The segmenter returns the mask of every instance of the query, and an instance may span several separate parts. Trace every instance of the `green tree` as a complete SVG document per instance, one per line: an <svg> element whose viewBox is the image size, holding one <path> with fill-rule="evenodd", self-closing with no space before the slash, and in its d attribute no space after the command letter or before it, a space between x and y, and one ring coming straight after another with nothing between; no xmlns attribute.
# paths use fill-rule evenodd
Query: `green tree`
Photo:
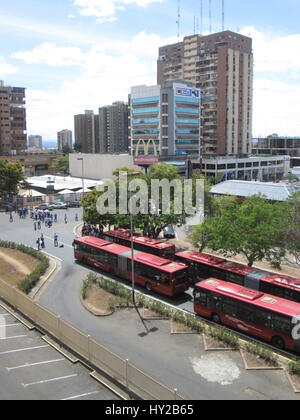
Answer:
<svg viewBox="0 0 300 420"><path fill-rule="evenodd" d="M207 248L223 253L226 257L241 255L246 257L248 261L248 265L252 267L255 261L261 261L265 259L269 261L276 267L280 267L282 260L285 255L285 251L282 241L281 206L267 202L262 196L254 196L244 200L241 204L234 202L228 202L219 215L211 219L206 220L202 226L195 227L192 236L193 245L203 250Z"/></svg>
<svg viewBox="0 0 300 420"><path fill-rule="evenodd" d="M70 145L64 145L62 149L62 153L65 155L69 155L69 154L73 153L73 149L68 146Z"/></svg>
<svg viewBox="0 0 300 420"><path fill-rule="evenodd" d="M53 161L51 167L52 171L56 174L62 174L66 175L69 174L69 156L67 155L60 155Z"/></svg>
<svg viewBox="0 0 300 420"><path fill-rule="evenodd" d="M89 223L94 224L99 224L102 226L116 226L122 228L128 228L130 224L129 214L125 215L119 214L119 208L118 208L121 186L119 177L120 173L127 173L127 183L126 187L128 192L128 184L133 179L140 179L146 181L148 188L148 197L150 200L151 194L151 181L155 179L159 180L166 179L170 181L174 179L182 180L176 170L168 165L164 164L157 164L152 167L147 176L142 172L125 168L118 169L113 173L116 178L115 183L117 194L117 214L102 217L97 213L96 203L101 193L90 194L83 202L84 212L84 220ZM134 217L134 227L143 231L146 236L157 238L166 226L171 225L180 225L184 223L185 219L185 215L179 214L175 214L174 207L174 193L172 191L170 201L170 215L161 214L162 204L162 192L160 195L160 200L156 214L151 214L150 210L153 205L149 199L149 214L140 214ZM130 192L127 195L129 203L130 197Z"/></svg>
<svg viewBox="0 0 300 420"><path fill-rule="evenodd" d="M8 162L4 160L0 160L0 194L1 198L11 194L17 194L20 182L24 180L24 176L22 166L19 162Z"/></svg>
<svg viewBox="0 0 300 420"><path fill-rule="evenodd" d="M300 193L296 193L286 202L282 206L282 212L281 212L284 225L282 237L283 237L287 250L288 254L292 256L294 260L291 262L296 262L297 265L300 266Z"/></svg>

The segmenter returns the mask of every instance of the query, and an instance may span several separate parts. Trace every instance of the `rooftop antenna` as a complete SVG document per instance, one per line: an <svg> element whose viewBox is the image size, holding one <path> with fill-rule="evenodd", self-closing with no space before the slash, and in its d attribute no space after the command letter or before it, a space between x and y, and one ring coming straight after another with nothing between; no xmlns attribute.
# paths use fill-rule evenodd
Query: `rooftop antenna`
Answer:
<svg viewBox="0 0 300 420"><path fill-rule="evenodd" d="M194 16L194 36L196 33L196 16Z"/></svg>
<svg viewBox="0 0 300 420"><path fill-rule="evenodd" d="M200 32L202 36L203 33L203 0L200 0Z"/></svg>
<svg viewBox="0 0 300 420"><path fill-rule="evenodd" d="M178 28L178 41L180 40L181 30L181 13L180 0L178 0L178 14L177 23L176 21Z"/></svg>
<svg viewBox="0 0 300 420"><path fill-rule="evenodd" d="M212 32L212 0L209 0L209 31L211 35Z"/></svg>
<svg viewBox="0 0 300 420"><path fill-rule="evenodd" d="M222 30L224 33L225 29L225 0L222 0Z"/></svg>
<svg viewBox="0 0 300 420"><path fill-rule="evenodd" d="M199 25L199 16L197 16L197 33L198 35L200 30Z"/></svg>

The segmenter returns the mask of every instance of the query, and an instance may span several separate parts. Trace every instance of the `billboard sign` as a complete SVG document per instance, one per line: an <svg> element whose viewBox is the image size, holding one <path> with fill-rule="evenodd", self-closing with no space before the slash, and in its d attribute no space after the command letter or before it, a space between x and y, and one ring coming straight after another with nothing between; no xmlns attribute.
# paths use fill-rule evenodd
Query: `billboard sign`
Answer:
<svg viewBox="0 0 300 420"><path fill-rule="evenodd" d="M145 141L144 139L140 139L137 143L135 153L134 160L134 164L140 166L150 166L156 163L158 163L159 159L157 148L155 141L152 139ZM153 155L149 155L149 148L152 144L154 150L154 154ZM143 145L144 150L144 154L142 155L139 154L140 146Z"/></svg>
<svg viewBox="0 0 300 420"><path fill-rule="evenodd" d="M195 98L201 99L200 98L200 89L192 88L181 87L177 87L175 88L176 92L176 96Z"/></svg>

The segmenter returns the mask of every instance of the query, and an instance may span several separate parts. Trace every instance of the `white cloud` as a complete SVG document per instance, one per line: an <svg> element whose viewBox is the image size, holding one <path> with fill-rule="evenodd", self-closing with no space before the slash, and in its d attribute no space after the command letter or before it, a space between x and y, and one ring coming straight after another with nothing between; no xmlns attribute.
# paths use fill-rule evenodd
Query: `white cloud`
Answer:
<svg viewBox="0 0 300 420"><path fill-rule="evenodd" d="M5 78L5 76L9 75L14 74L18 71L18 67L13 66L7 63L4 58L0 56L0 79Z"/></svg>
<svg viewBox="0 0 300 420"><path fill-rule="evenodd" d="M13 53L11 57L15 59L22 60L27 64L46 64L52 67L57 67L75 65L80 65L84 59L84 55L78 47L59 47L54 43L45 43L40 46L35 48L31 51L22 51Z"/></svg>
<svg viewBox="0 0 300 420"><path fill-rule="evenodd" d="M166 0L74 0L74 5L78 7L81 15L86 16L94 16L98 18L98 23L111 22L116 20L116 15L117 11L123 11L127 5L134 4L140 7L144 8L150 4L155 3L161 3Z"/></svg>
<svg viewBox="0 0 300 420"><path fill-rule="evenodd" d="M19 58L32 63L44 63L52 66L76 64L81 68L81 76L72 81L65 81L59 91L49 93L42 90L27 90L27 104L28 132L40 132L45 138L52 139L56 138L56 131L65 128L73 129L73 116L77 113L81 113L86 109L93 109L97 111L98 107L120 100L127 101L130 87L141 84L156 84L156 63L158 48L162 43L175 42L176 38L161 40L158 35L142 32L131 40L123 41L101 39L98 44L93 45L87 53L75 48L64 48L51 44L42 45L31 51L17 53Z"/></svg>
<svg viewBox="0 0 300 420"><path fill-rule="evenodd" d="M255 64L255 72L272 72L276 73L296 70L300 71L300 34L289 35L285 36L275 36L267 32L265 33L258 31L253 27L246 27L240 32L247 36L250 34L253 39L253 44Z"/></svg>
<svg viewBox="0 0 300 420"><path fill-rule="evenodd" d="M253 131L255 136L262 136L269 135L273 133L277 133L280 135L284 135L295 136L300 135L300 85L297 85L260 78L254 82L254 124Z"/></svg>
<svg viewBox="0 0 300 420"><path fill-rule="evenodd" d="M241 30L244 35L251 36L253 40L254 59L255 63L254 102L253 132L255 136L261 135L264 136L275 132L281 135L289 135L294 136L300 134L300 63L300 34L286 35L274 35L270 31L262 32L253 27L247 27Z"/></svg>
<svg viewBox="0 0 300 420"><path fill-rule="evenodd" d="M64 82L58 91L48 92L40 90L27 90L28 118L28 132L40 132L46 138L56 138L56 132L62 128L68 128L73 129L73 115L80 113L87 109L94 109L117 100L126 100L131 86L156 83L156 62L159 46L169 44L177 41L176 37L166 39L162 39L156 34L141 32L131 39L125 40L99 38L90 45L88 50L84 51L77 47L64 47L49 43L38 46L34 50L15 53L13 57L17 57L28 63L47 64L53 67L76 65L81 69L80 76L73 80ZM265 135L275 132L282 135L300 135L300 87L299 83L300 67L300 55L299 46L295 40L300 40L300 35L281 37L272 36L268 33L263 33L251 28L244 28L243 32L247 35L252 34L254 41L255 67L253 135Z"/></svg>

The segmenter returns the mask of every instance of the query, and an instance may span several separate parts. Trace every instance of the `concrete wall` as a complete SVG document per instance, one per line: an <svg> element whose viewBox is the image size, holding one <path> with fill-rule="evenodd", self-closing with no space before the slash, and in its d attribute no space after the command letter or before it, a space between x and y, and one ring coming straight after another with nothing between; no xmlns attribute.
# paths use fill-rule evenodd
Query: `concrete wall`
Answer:
<svg viewBox="0 0 300 420"><path fill-rule="evenodd" d="M126 167L130 169L140 169L134 165L132 156L128 155L90 154L69 154L70 170L70 175L74 177L82 177L82 161L76 160L79 158L84 158L84 177L88 179L99 180L106 178L111 178L114 171L119 168Z"/></svg>

